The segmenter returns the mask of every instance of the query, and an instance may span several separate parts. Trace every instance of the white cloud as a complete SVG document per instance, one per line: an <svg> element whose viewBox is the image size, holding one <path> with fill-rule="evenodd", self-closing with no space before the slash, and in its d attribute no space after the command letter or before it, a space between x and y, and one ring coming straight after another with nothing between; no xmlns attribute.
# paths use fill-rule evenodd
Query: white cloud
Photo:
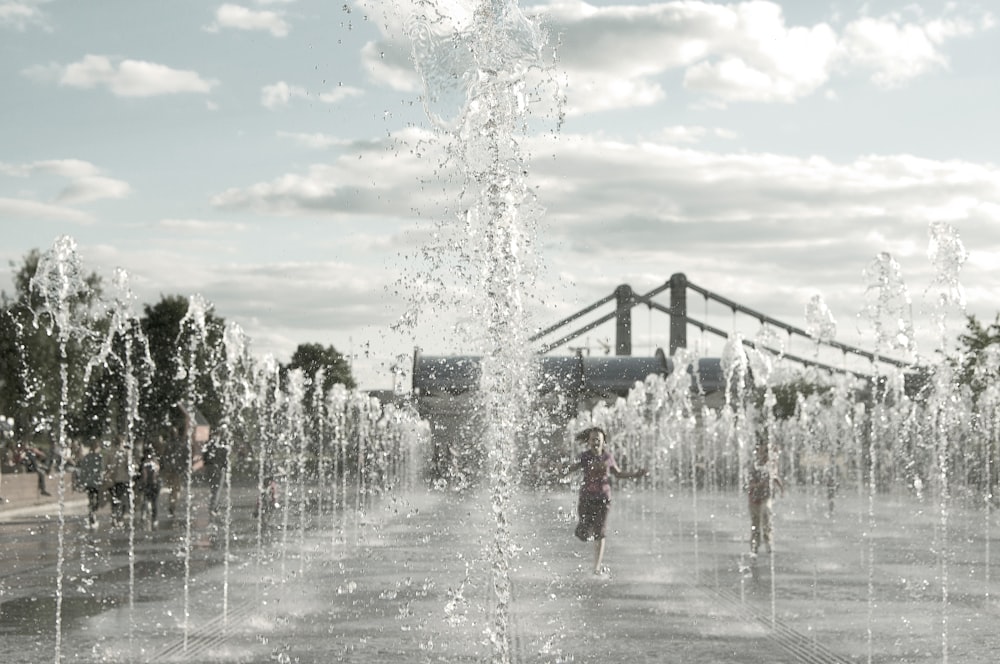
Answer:
<svg viewBox="0 0 1000 664"><path fill-rule="evenodd" d="M1000 170L992 166L960 161L940 161L904 155L866 156L843 164L819 157L798 157L761 153L724 153L685 149L654 142L631 144L578 135L552 159L538 160L531 168L549 217L555 216L572 225L598 219L615 229L616 219L649 236L637 241L642 246L662 231L664 224L768 223L803 224L803 230L821 219L826 223L844 225L876 223L884 219L910 224L922 224L945 215L951 220L968 219L987 202L1000 198Z"/></svg>
<svg viewBox="0 0 1000 664"><path fill-rule="evenodd" d="M211 198L211 205L224 209L247 210L266 215L347 218L361 218L368 216L408 218L416 208L427 213L437 207L434 197L440 195L439 190L432 194L425 189L413 190L432 164L441 173L439 147L430 140L432 134L415 129L398 132L392 139L354 142L343 144L340 156L330 163L311 164L303 173L287 173L269 181L229 189Z"/></svg>
<svg viewBox="0 0 1000 664"><path fill-rule="evenodd" d="M40 173L51 174L72 179L86 178L98 175L101 171L98 167L89 162L76 159L63 159L61 160L45 160L26 164L10 165L11 170L23 175L29 175L33 173Z"/></svg>
<svg viewBox="0 0 1000 664"><path fill-rule="evenodd" d="M334 104L350 98L360 97L364 95L364 91L357 87L341 85L327 92L320 93L318 97L323 103Z"/></svg>
<svg viewBox="0 0 1000 664"><path fill-rule="evenodd" d="M900 85L947 63L945 48L953 40L993 28L992 15L969 9L962 14L955 4L947 6L942 16L934 19L918 13L906 19L896 14L878 18L864 17L847 23L840 33L830 22L789 26L780 5L764 0L723 4L695 0L598 6L575 0L555 0L530 8L538 13L556 50L556 68L568 77L566 114L570 115L657 104L667 97L665 73L680 70L686 88L717 104L739 102L790 103L824 90L834 76L870 75L879 86ZM417 90L407 48L400 45L408 32L397 16L384 32L385 42L367 44L362 55L372 78L397 90Z"/></svg>
<svg viewBox="0 0 1000 664"><path fill-rule="evenodd" d="M844 59L852 65L872 72L872 80L882 87L897 87L932 70L946 68L948 60L941 48L949 39L967 36L992 25L991 19L985 18L977 24L968 19L948 18L906 23L899 15L895 14L880 18L865 17L850 23L845 28L841 44Z"/></svg>
<svg viewBox="0 0 1000 664"><path fill-rule="evenodd" d="M216 11L215 22L206 27L207 32L216 32L226 28L247 31L264 31L269 32L276 37L286 37L289 33L290 27L283 17L283 13L265 10L261 11L255 11L239 5L229 4L223 4Z"/></svg>
<svg viewBox="0 0 1000 664"><path fill-rule="evenodd" d="M89 176L76 179L59 193L56 199L57 202L71 205L106 199L120 199L126 197L130 190L129 185L122 181L100 176Z"/></svg>
<svg viewBox="0 0 1000 664"><path fill-rule="evenodd" d="M82 60L65 66L57 65L43 65L26 69L23 73L31 78L40 79L56 77L60 85L86 89L105 87L116 96L127 97L145 97L183 93L208 93L219 82L202 78L197 72L173 69L161 64L126 59L117 64L107 56L87 54Z"/></svg>
<svg viewBox="0 0 1000 664"><path fill-rule="evenodd" d="M298 144L311 149L326 149L331 147L344 146L350 143L348 140L332 135L320 133L305 133L280 131L276 134L281 138L287 138Z"/></svg>
<svg viewBox="0 0 1000 664"><path fill-rule="evenodd" d="M407 92L415 92L420 90L422 85L420 78L414 70L409 49L398 42L388 44L384 42L368 42L362 48L360 55L363 67L373 81L392 89Z"/></svg>
<svg viewBox="0 0 1000 664"><path fill-rule="evenodd" d="M6 198L0 197L0 220L21 221L43 220L68 222L86 224L94 222L93 218L90 214L64 206L49 204L31 200Z"/></svg>
<svg viewBox="0 0 1000 664"><path fill-rule="evenodd" d="M658 132L657 136L665 142L671 144L695 144L703 141L707 136L726 140L734 140L738 136L732 131L724 128L716 127L715 128L699 126L676 125L665 127Z"/></svg>
<svg viewBox="0 0 1000 664"><path fill-rule="evenodd" d="M660 137L667 143L686 143L691 144L700 142L709 131L704 127L696 126L673 126L666 127L659 132Z"/></svg>
<svg viewBox="0 0 1000 664"><path fill-rule="evenodd" d="M0 1L0 28L8 28L23 32L30 27L37 27L48 29L46 17L39 6L48 0L17 0L13 1Z"/></svg>
<svg viewBox="0 0 1000 664"><path fill-rule="evenodd" d="M596 245L656 247L664 234L685 227L684 234L705 243L719 239L712 225L724 228L746 227L748 237L768 223L812 235L816 222L832 225L829 234L837 236L839 228L854 229L889 220L896 224L921 225L933 219L978 220L991 209L989 201L1000 200L1000 169L987 164L927 159L904 154L866 156L847 162L766 153L720 152L678 147L676 137L702 136L707 130L681 127L666 139L637 142L614 141L593 136L560 134L553 142L541 137L526 140L525 153L543 155L529 164L532 183L546 209L547 241L576 243L583 236ZM427 179L428 164L439 164L433 142L416 147L423 137L416 133L395 135L395 143L346 146L341 156L331 162L218 194L211 201L216 207L251 211L264 215L356 218L409 218L414 208L431 217L438 204L452 194L439 188L458 186L439 173L441 182L413 191L414 183Z"/></svg>
<svg viewBox="0 0 1000 664"><path fill-rule="evenodd" d="M261 91L261 104L271 110L289 105L292 99L305 99L311 96L308 90L304 87L292 85L284 81L280 81L276 83L264 86ZM313 97L324 103L335 104L348 98L363 96L364 90L350 86L339 86L329 91L320 93Z"/></svg>
<svg viewBox="0 0 1000 664"><path fill-rule="evenodd" d="M127 182L105 176L97 166L86 161L73 159L47 160L28 163L14 164L0 162L0 174L23 178L43 178L47 176L55 176L58 180L66 179L70 182L59 187L52 200L60 206L53 206L32 201L22 201L22 208L38 214L51 215L79 220L90 218L74 214L62 205L76 205L101 200L126 198L130 193L131 189Z"/></svg>
<svg viewBox="0 0 1000 664"><path fill-rule="evenodd" d="M261 93L261 104L265 107L272 110L279 107L287 106L292 97L307 97L308 93L305 89L297 86L292 86L283 81L279 81L278 83L267 85L262 88Z"/></svg>
<svg viewBox="0 0 1000 664"><path fill-rule="evenodd" d="M725 12L699 10L687 19L698 24L707 32L684 50L688 53L703 57L686 69L684 80L687 87L727 101L789 102L811 94L827 82L831 65L836 49L836 37L829 25L821 23L811 27L787 27L780 6L767 2L750 2L729 6Z"/></svg>
<svg viewBox="0 0 1000 664"><path fill-rule="evenodd" d="M24 69L20 72L23 76L39 83L58 83L63 71L63 66L57 63L50 63L42 65L35 65Z"/></svg>
<svg viewBox="0 0 1000 664"><path fill-rule="evenodd" d="M584 86L584 96L573 90L575 80L589 81L594 71L612 72L649 85L658 85L658 75L673 69L683 70L685 87L721 101L792 102L822 89L836 71L848 76L857 70L873 72L873 79L881 85L901 84L947 62L943 50L949 41L993 28L993 18L987 13L974 18L950 15L957 7L948 7L943 18L927 18L919 14L907 22L897 14L881 18L864 18L848 23L840 35L827 22L806 26L788 26L780 6L772 2L756 1L722 5L704 2L670 2L644 6L629 5L597 8L581 2L553 3L542 8L561 38L560 65L568 69L571 83L570 107L577 112L608 107L609 99L596 99ZM620 96L622 106L648 104L648 98Z"/></svg>
<svg viewBox="0 0 1000 664"><path fill-rule="evenodd" d="M247 228L246 223L192 219L164 219L158 222L158 226L173 231L179 231L187 233L223 235L229 235L244 232Z"/></svg>

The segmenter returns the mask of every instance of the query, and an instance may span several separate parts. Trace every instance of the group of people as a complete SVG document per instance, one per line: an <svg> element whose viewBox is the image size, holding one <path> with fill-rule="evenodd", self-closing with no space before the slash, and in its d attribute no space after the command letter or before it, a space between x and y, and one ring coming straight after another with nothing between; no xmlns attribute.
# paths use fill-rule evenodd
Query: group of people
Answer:
<svg viewBox="0 0 1000 664"><path fill-rule="evenodd" d="M143 444L138 462L130 464L131 448L122 442L111 453L103 452L97 443L77 466L77 482L88 494L88 522L92 527L97 525L96 514L102 503L103 492L106 491L111 505L112 526L122 526L128 512L129 490L130 482L132 487L136 514L140 522L147 523L155 529L158 522L158 505L161 489L168 491L168 513L171 518L175 516L185 474L189 450L183 445L169 445L160 437L159 445ZM224 471L228 462L227 449L211 439L199 455L206 472L210 489L209 508L213 515L217 514Z"/></svg>
<svg viewBox="0 0 1000 664"><path fill-rule="evenodd" d="M583 474L578 496L578 521L574 535L581 540L594 543L593 572L599 575L608 571L602 564L611 502L611 476L621 479L636 479L646 476L647 470L643 468L628 472L620 468L608 446L606 433L601 427L590 427L576 435L576 441L586 445L576 461L565 470L570 473L582 470ZM772 500L776 492L783 493L784 487L778 475L776 465L770 455L768 443L762 439L755 446L746 478L746 488L750 518L750 555L756 558L761 542L770 553L772 531L771 518Z"/></svg>
<svg viewBox="0 0 1000 664"><path fill-rule="evenodd" d="M128 512L130 484L136 501L136 511L141 521L148 516L150 527L156 528L158 513L158 500L161 487L161 466L159 457L152 445L143 445L138 464L133 464L131 446L120 440L112 449L104 450L102 444L95 441L77 465L76 482L88 495L88 525L94 529L98 524L97 514L106 494L110 502L112 527L123 527Z"/></svg>
<svg viewBox="0 0 1000 664"><path fill-rule="evenodd" d="M133 453L132 445L123 438L115 442L94 440L81 449L77 447L63 455L49 454L34 446L20 443L13 448L12 462L22 466L26 472L37 474L39 495L52 496L46 486L46 478L55 465L73 476L75 490L86 492L88 500L88 525L92 528L98 525L98 513L103 505L110 503L112 527L122 526L129 511L130 487L136 515L141 522L148 523L153 529L157 525L161 489L167 492L169 517L175 516L187 471L203 466L210 490L209 508L214 516L218 511L221 489L228 461L228 449L212 437L194 456L195 463L191 463L192 451L183 441L183 434L176 431L168 439L160 436L153 442L137 443L138 455Z"/></svg>

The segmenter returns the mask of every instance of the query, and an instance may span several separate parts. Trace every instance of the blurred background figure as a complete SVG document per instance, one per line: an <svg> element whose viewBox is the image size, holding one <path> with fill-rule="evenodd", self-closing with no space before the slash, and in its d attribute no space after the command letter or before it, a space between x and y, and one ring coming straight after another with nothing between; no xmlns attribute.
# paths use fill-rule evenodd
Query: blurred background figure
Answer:
<svg viewBox="0 0 1000 664"><path fill-rule="evenodd" d="M99 442L95 440L91 442L89 451L80 461L77 468L77 481L80 487L86 492L88 500L88 526L93 529L98 525L97 515L101 502L101 490L104 478L104 460Z"/></svg>

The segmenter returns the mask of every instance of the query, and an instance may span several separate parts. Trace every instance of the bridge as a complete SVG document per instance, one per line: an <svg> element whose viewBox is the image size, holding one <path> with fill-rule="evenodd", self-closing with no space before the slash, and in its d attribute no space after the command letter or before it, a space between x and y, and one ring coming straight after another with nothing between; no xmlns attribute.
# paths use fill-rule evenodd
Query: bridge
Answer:
<svg viewBox="0 0 1000 664"><path fill-rule="evenodd" d="M674 368L673 358L678 350L688 348L688 327L728 340L730 333L693 316L688 307L689 293L695 293L706 301L715 303L788 335L807 340L812 344L865 360L874 368L880 365L897 368L911 367L910 363L836 341L821 338L801 328L773 318L689 281L683 273L677 273L661 285L645 293L637 293L630 285L620 285L610 294L531 336L530 342L535 343L540 365L540 390L543 394L560 388L564 392L596 396L624 395L638 382L653 374L670 375ZM424 356L418 350L414 355L413 378L414 395L425 397L440 394L459 394L475 390L479 379L479 358L472 356ZM641 305L669 317L669 350L657 349L651 358L632 355L633 309ZM593 357L576 349L576 356L554 356L549 353L614 320L615 331L614 356ZM876 372L865 372L806 357L750 339L741 339L744 345L785 361L835 374L849 374L869 380ZM693 390L709 395L725 388L720 358L698 358L696 368L690 368ZM666 292L670 300L664 304L656 298ZM612 303L611 311L603 312Z"/></svg>
<svg viewBox="0 0 1000 664"><path fill-rule="evenodd" d="M731 333L696 317L688 304L697 297L752 320L794 338L802 338L817 349L816 357L810 358L751 339L740 339L743 345L781 361L833 374L848 374L866 380L876 379L886 368L915 368L909 363L837 341L822 338L802 328L780 321L689 281L684 273L676 273L660 286L639 294L628 284L529 337L538 357L538 402L553 423L569 421L579 410L592 408L597 402L625 396L635 385L651 375L669 376L675 371L677 351L688 348L688 329L729 341ZM435 466L465 467L469 459L455 458L479 453L466 441L475 440L474 396L479 386L481 358L474 356L426 356L417 349L414 353L412 379L413 397L421 416L430 421L435 441ZM726 378L720 357L700 357L682 365L691 376L692 397L714 408L725 402ZM650 356L633 355L633 309L642 306L669 317L668 349L659 348ZM614 321L614 354L594 356L568 344ZM870 371L818 360L820 348L844 358L859 359ZM573 355L553 355L561 347L575 350ZM920 381L908 380L908 389L918 385ZM919 371L911 371L908 378L919 377Z"/></svg>

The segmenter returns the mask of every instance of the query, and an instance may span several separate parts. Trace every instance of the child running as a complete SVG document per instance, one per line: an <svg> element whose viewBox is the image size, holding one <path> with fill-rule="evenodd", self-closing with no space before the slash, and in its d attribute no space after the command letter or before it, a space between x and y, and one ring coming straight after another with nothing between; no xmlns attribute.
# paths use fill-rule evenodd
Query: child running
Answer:
<svg viewBox="0 0 1000 664"><path fill-rule="evenodd" d="M643 477L646 473L645 469L628 472L623 471L617 464L612 453L606 449L607 435L601 427L591 427L577 435L576 440L587 443L587 448L580 455L579 460L569 468L568 473L583 469L583 481L579 490L578 509L579 522L574 533L581 541L594 541L594 574L601 574L606 532L606 525L611 499L611 488L610 475L625 479Z"/></svg>

